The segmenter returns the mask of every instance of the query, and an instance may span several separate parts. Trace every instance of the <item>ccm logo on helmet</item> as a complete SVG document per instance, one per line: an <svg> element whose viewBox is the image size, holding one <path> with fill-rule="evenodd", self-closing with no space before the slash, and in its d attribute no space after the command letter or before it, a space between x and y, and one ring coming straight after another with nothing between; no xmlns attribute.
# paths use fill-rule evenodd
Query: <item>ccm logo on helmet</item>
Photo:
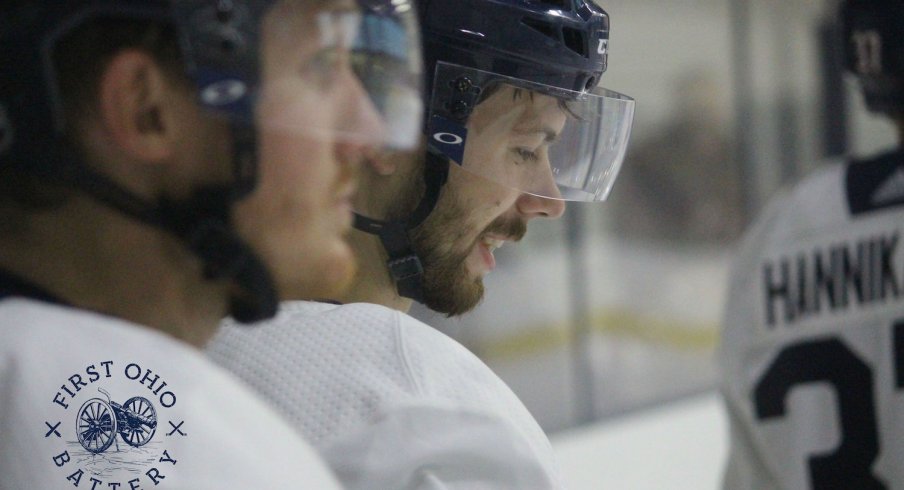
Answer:
<svg viewBox="0 0 904 490"><path fill-rule="evenodd" d="M433 139L440 143L451 145L458 145L462 144L464 140L461 136L452 133L446 132L438 132L433 134Z"/></svg>
<svg viewBox="0 0 904 490"><path fill-rule="evenodd" d="M597 52L602 55L607 53L608 44L608 40L606 39L600 39L599 42Z"/></svg>

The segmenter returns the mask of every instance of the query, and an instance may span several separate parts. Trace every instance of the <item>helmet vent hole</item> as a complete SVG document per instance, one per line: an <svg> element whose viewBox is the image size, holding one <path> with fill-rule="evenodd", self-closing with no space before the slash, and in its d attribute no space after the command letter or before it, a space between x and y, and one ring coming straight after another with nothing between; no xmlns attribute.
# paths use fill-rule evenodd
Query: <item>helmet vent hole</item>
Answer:
<svg viewBox="0 0 904 490"><path fill-rule="evenodd" d="M522 23L547 37L558 41L558 36L555 27L550 23L530 18L523 18Z"/></svg>
<svg viewBox="0 0 904 490"><path fill-rule="evenodd" d="M560 10L571 10L571 0L539 0L538 3L544 5Z"/></svg>
<svg viewBox="0 0 904 490"><path fill-rule="evenodd" d="M585 42L583 33L575 28L565 27L563 30L563 40L566 46L566 47L583 57L587 57L588 54L587 49L587 43Z"/></svg>

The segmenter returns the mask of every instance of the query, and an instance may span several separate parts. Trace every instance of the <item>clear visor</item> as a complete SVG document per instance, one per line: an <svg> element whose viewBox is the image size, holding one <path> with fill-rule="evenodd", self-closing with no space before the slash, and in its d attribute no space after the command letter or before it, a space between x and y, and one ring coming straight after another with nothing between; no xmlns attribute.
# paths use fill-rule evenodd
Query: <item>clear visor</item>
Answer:
<svg viewBox="0 0 904 490"><path fill-rule="evenodd" d="M439 62L429 121L429 144L466 170L508 187L545 198L575 201L602 201L607 197L623 161L633 122L634 102L630 97L601 88L585 92L574 92ZM470 110L466 118L456 117L456 111Z"/></svg>
<svg viewBox="0 0 904 490"><path fill-rule="evenodd" d="M201 75L201 103L231 117L253 119L259 129L291 133L303 136L402 150L414 148L420 141L422 115L422 63L416 16L409 0L349 0L319 1L281 0L261 8L261 2L230 2L229 20L212 6L192 13L198 16L200 48L209 67ZM242 79L242 67L229 63L240 63L241 57L227 54L253 48L245 45L245 40L254 38L258 40L259 80Z"/></svg>

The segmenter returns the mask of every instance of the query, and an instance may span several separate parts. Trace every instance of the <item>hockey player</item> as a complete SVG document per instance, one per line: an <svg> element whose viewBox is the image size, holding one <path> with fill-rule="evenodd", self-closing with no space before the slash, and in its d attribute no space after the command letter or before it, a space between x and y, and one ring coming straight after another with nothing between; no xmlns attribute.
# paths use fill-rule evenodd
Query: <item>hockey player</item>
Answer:
<svg viewBox="0 0 904 490"><path fill-rule="evenodd" d="M352 244L362 266L349 294L327 298L335 302L297 302L287 305L277 319L250 332L228 327L210 343L210 354L268 397L322 453L348 488L396 489L431 488L560 488L562 483L546 436L516 396L487 366L454 340L405 314L415 299L438 311L455 316L472 308L482 296L482 277L494 268L493 250L505 242L520 240L532 218L561 216L565 199L597 201L605 198L622 161L633 117L633 100L597 86L606 67L609 20L602 8L586 0L550 3L521 0L432 0L419 2L429 93L424 155L414 160L391 156L375 159L365 168L362 189L354 204L358 213Z"/></svg>
<svg viewBox="0 0 904 490"><path fill-rule="evenodd" d="M904 381L904 255L897 253L904 219L904 156L900 148L863 161L835 162L816 171L781 198L770 203L746 237L732 273L719 358L722 369L721 389L727 402L731 432L730 456L724 479L725 490L796 489L904 489L904 469L899 460L904 451L904 406L900 397ZM897 0L846 0L841 7L847 69L857 75L869 108L892 119L904 136L904 3Z"/></svg>
<svg viewBox="0 0 904 490"><path fill-rule="evenodd" d="M352 0L221 1L77 0L40 2L11 0L0 5L0 375L0 489L108 488L235 489L266 488L338 488L338 482L319 456L265 403L210 361L198 349L228 313L244 323L272 317L280 299L337 295L352 274L353 255L343 238L352 223L351 198L360 161L384 144L416 147L422 115L417 71L421 63L414 15L405 0L368 0L363 10ZM368 74L367 91L353 70Z"/></svg>

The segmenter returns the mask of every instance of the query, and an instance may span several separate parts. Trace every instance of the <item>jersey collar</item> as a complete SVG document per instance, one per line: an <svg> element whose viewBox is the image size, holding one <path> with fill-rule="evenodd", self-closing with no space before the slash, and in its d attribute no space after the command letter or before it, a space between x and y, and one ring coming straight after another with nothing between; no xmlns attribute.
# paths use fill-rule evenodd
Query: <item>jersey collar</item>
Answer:
<svg viewBox="0 0 904 490"><path fill-rule="evenodd" d="M0 300L12 297L24 297L44 302L53 303L61 305L69 305L65 301L25 279L0 268Z"/></svg>

